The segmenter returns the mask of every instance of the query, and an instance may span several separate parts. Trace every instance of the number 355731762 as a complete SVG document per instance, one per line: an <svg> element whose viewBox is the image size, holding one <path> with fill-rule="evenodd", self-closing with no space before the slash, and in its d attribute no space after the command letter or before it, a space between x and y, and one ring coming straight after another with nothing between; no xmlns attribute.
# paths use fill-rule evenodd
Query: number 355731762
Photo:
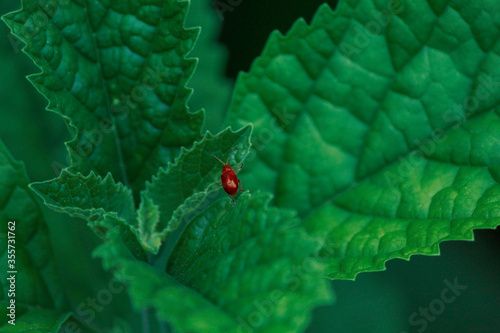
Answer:
<svg viewBox="0 0 500 333"><path fill-rule="evenodd" d="M10 270L16 269L15 268L15 232L14 234L15 228L15 221L9 221L8 224L8 265Z"/></svg>

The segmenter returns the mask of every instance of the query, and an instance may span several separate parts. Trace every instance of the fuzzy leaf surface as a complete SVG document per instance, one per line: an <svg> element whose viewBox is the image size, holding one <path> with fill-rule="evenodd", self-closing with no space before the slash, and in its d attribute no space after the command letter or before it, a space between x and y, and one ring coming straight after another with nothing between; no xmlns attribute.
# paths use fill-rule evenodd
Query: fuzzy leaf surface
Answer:
<svg viewBox="0 0 500 333"><path fill-rule="evenodd" d="M297 21L285 37L276 32L271 36L263 53L254 63L249 73L240 75L230 110L230 124L236 127L249 123L254 123L253 145L256 151L247 158L248 166L241 174L250 186L275 193L275 205L297 209L308 230L322 238L329 276L336 278L354 278L358 272L384 269L384 261L393 258L407 258L413 254L438 254L440 242L453 239L471 240L474 228L494 228L500 224L500 78L498 71L500 63L500 19L497 2L473 0L398 2L389 7L385 0L345 0L334 13L326 4L320 8L309 26L304 20Z"/></svg>

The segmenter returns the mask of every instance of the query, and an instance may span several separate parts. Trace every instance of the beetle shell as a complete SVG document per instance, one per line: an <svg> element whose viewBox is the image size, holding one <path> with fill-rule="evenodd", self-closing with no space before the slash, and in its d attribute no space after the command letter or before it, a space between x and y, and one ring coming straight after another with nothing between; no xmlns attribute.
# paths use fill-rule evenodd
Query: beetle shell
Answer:
<svg viewBox="0 0 500 333"><path fill-rule="evenodd" d="M244 163L241 163L241 166L233 170L229 164L229 157L233 150L238 146L234 146L229 155L227 159L226 164L216 156L211 154L208 155L212 156L222 163L223 165L221 177L221 185L226 193L230 196L229 197L233 202L233 207L237 202L231 197L237 195L239 189L242 192L247 192L241 188L241 183L237 176L235 172L243 167Z"/></svg>
<svg viewBox="0 0 500 333"><path fill-rule="evenodd" d="M237 194L238 190L238 183L239 181L234 171L228 166L226 166L225 166L221 175L221 179L223 187L223 188L227 194L234 196ZM223 171L227 167L230 169L229 170Z"/></svg>

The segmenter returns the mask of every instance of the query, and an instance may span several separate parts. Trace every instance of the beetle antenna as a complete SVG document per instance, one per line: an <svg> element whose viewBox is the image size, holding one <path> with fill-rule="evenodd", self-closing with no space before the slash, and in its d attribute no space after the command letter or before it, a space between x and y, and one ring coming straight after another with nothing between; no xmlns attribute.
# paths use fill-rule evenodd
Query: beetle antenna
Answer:
<svg viewBox="0 0 500 333"><path fill-rule="evenodd" d="M228 164L229 160L230 157L232 152L234 151L237 146L236 144L229 153L228 156L227 160L226 165Z"/></svg>
<svg viewBox="0 0 500 333"><path fill-rule="evenodd" d="M225 165L224 162L223 162L216 156L211 154L207 154L211 156L212 156L222 163L224 165Z"/></svg>

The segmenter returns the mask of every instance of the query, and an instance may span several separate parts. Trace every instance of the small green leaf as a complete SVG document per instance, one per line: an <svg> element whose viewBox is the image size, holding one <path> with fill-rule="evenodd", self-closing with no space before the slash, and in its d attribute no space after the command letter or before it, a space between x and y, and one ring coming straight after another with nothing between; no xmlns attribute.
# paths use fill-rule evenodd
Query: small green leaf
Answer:
<svg viewBox="0 0 500 333"><path fill-rule="evenodd" d="M28 45L23 49L43 72L28 77L34 85L49 101L48 109L57 112L68 120L75 136L68 144L72 163L71 171L87 175L92 171L103 177L110 172L116 180L131 186L136 200L145 183L161 166L165 166L179 153L180 147L190 145L198 138L203 121L203 112L189 113L186 102L192 91L185 86L196 65L196 60L185 58L197 39L199 29L184 29L183 24L188 9L189 1L168 1L157 5L145 0L138 0L126 3L103 1L23 1L22 9L4 16L3 20L8 24L14 34Z"/></svg>
<svg viewBox="0 0 500 333"><path fill-rule="evenodd" d="M151 249L156 249L152 252L157 253L159 244L157 240L162 239L171 231L176 229L184 216L197 208L200 203L205 199L209 191L214 191L214 183L220 183L220 171L222 167L221 163L208 154L214 154L226 163L226 157L233 148L237 146L230 158L230 164L234 167L243 161L250 146L251 127L247 127L238 131L234 132L229 128L214 136L208 131L203 139L197 142L189 149L182 149L181 155L166 169L160 169L157 175L153 177L152 182L146 185L146 190L142 192L144 198L150 199L159 209L159 222L156 229L160 234L154 237L155 245L150 244Z"/></svg>
<svg viewBox="0 0 500 333"><path fill-rule="evenodd" d="M118 226L122 230L124 239L134 254L140 258L144 258L144 253L137 240L132 228L137 225L137 218L133 202L132 191L120 183L115 183L110 173L103 179L92 172L87 177L79 173L74 174L64 169L58 178L43 182L33 183L29 186L42 198L48 207L58 212L66 213L74 217L79 217L87 221L89 225L99 236L104 237L108 228L112 226Z"/></svg>
<svg viewBox="0 0 500 333"><path fill-rule="evenodd" d="M11 332L19 327L23 327L23 322L30 322L41 318L40 313L50 314L38 323L43 327L53 327L56 323L56 319L66 317L67 302L61 285L45 219L35 195L29 190L26 172L23 164L14 160L0 140L0 216L2 221L2 230L0 230L0 247L2 251L2 260L0 266L0 278L2 313L0 323L2 324L0 331ZM7 314L11 312L7 308L12 299L16 301L16 327L6 323L11 319ZM15 288L11 290L10 277L15 277ZM29 316L23 317L26 310L22 306L30 308L28 312ZM39 311L33 307L40 307Z"/></svg>
<svg viewBox="0 0 500 333"><path fill-rule="evenodd" d="M299 19L285 37L276 32L271 36L261 57L255 61L249 73L239 77L230 111L230 125L254 124L254 154L249 155L247 168L241 174L250 186L274 193L277 206L297 209L308 230L325 241L322 257L327 257L329 276L337 278L354 278L358 272L384 269L384 261L393 258L407 258L412 254L438 254L440 241L453 239L472 240L474 228L494 228L500 224L500 198L498 193L500 161L500 121L499 117L500 89L498 70L500 63L500 16L493 11L483 11L485 7L495 8L495 0L471 0L402 2L391 4L383 0L348 0L340 2L336 13L326 5L320 8L310 25Z"/></svg>
<svg viewBox="0 0 500 333"><path fill-rule="evenodd" d="M293 332L307 324L313 306L331 301L331 295L326 281L321 278L323 266L310 256L319 244L307 235L292 212L267 207L270 196L258 194L252 197L245 193L234 207L224 199L219 200L201 213L191 221L172 254L166 274L134 259L120 242L118 235L109 236L112 242L102 245L94 254L104 259L105 267L117 269L117 276L130 284L129 295L138 310L146 306L155 308L159 319L167 321L180 331L199 332L235 332L249 329L256 332ZM257 323L252 318L258 314L262 320ZM263 316L260 311L267 311Z"/></svg>
<svg viewBox="0 0 500 333"><path fill-rule="evenodd" d="M92 172L88 176L84 176L80 173L74 174L66 170L62 170L61 175L57 178L47 181L30 184L31 188L44 199L46 205L56 211L67 213L72 216L82 218L88 220L93 220L97 216L101 216L108 212L115 212L121 218L131 223L136 219L132 195L131 191L126 187L119 183L115 183L110 173L103 179Z"/></svg>
<svg viewBox="0 0 500 333"><path fill-rule="evenodd" d="M16 319L12 322L16 325L9 324L8 310L7 307L9 306L5 301L0 302L2 310L0 312L1 316L0 323L0 333L26 333L30 332L43 333L51 333L58 332L61 327L70 315L69 313L63 314L56 311L37 307L27 307L23 305L16 305Z"/></svg>
<svg viewBox="0 0 500 333"><path fill-rule="evenodd" d="M139 241L143 247L148 251L153 253L157 253L163 239L166 235L156 232L157 226L160 220L160 212L158 206L154 204L152 200L146 196L142 196L142 200L138 212L138 228L136 232Z"/></svg>

